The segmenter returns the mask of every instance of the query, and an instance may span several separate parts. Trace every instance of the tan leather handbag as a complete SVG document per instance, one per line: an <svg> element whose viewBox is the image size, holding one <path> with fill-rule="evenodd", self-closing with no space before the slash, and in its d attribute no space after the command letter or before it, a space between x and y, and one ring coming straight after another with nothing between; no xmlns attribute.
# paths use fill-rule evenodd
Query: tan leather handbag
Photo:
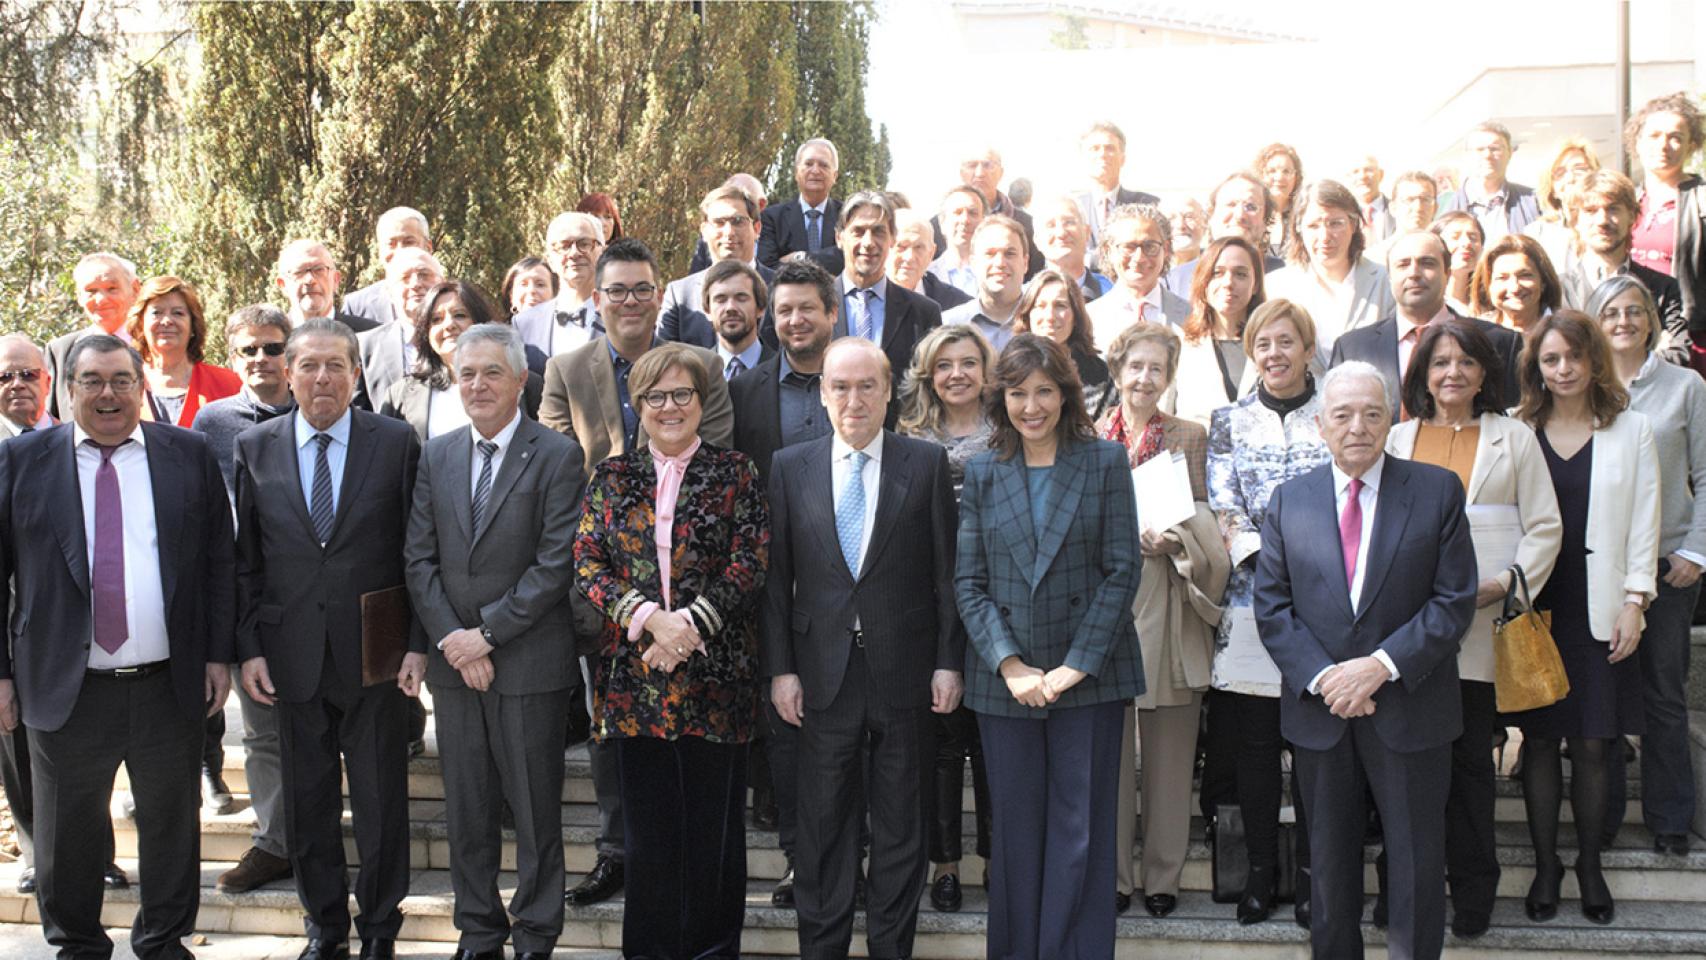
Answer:
<svg viewBox="0 0 1706 960"><path fill-rule="evenodd" d="M1504 601L1503 613L1495 622L1494 639L1495 661L1495 691L1498 712L1509 713L1530 710L1556 703L1568 694L1570 688L1564 666L1550 632L1551 612L1533 609L1526 578L1520 565L1512 565L1513 576Z"/></svg>

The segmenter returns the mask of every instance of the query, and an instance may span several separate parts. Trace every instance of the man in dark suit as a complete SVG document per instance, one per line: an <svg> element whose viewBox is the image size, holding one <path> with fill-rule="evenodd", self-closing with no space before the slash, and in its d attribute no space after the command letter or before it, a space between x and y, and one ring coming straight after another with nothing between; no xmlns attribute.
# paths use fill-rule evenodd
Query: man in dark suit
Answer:
<svg viewBox="0 0 1706 960"><path fill-rule="evenodd" d="M0 583L10 579L12 590L0 592L0 619L10 625L8 644L0 644L0 732L28 727L39 909L45 938L65 957L108 957L113 947L101 924L103 876L111 851L103 836L115 773L122 762L129 772L146 883L131 934L131 949L143 960L188 956L180 940L193 931L199 904L199 778L203 721L228 695L234 621L230 513L217 463L200 436L140 420L145 378L140 358L118 338L96 333L76 341L65 359L75 421L0 443Z"/></svg>
<svg viewBox="0 0 1706 960"><path fill-rule="evenodd" d="M1428 230L1418 230L1397 236L1388 251L1388 272L1397 312L1372 325L1347 332L1335 341L1329 366L1349 360L1360 360L1372 364L1382 375L1388 391L1388 407L1395 422L1403 415L1399 399L1403 376L1422 328L1433 322L1453 318L1477 326L1488 337L1501 358L1505 370L1488 372L1501 378L1502 401L1511 406L1519 398L1518 367L1521 339L1515 332L1480 319L1459 317L1445 305L1445 292L1449 255L1442 239Z"/></svg>
<svg viewBox="0 0 1706 960"><path fill-rule="evenodd" d="M362 853L356 887L363 958L390 958L402 919L398 906L408 889L407 718L404 696L416 697L425 671L426 639L406 612L367 621L369 602L404 589L404 538L419 450L414 431L406 423L349 406L360 372L357 340L345 325L321 318L296 328L287 342L286 363L298 410L258 425L238 437L235 461L238 526L237 579L240 615L237 642L245 691L258 702L277 705L286 799L287 841L309 939L300 960L341 960L349 955L349 894L341 822L340 759L348 776L356 842ZM395 673L368 681L366 632L407 633L407 648Z"/></svg>
<svg viewBox="0 0 1706 960"><path fill-rule="evenodd" d="M1524 228L1541 217L1538 200L1533 188L1508 181L1506 172L1515 148L1509 129L1493 120L1476 125L1466 137L1467 162L1462 184L1438 212L1468 211L1482 225L1485 246L1508 234L1522 233Z"/></svg>
<svg viewBox="0 0 1706 960"><path fill-rule="evenodd" d="M287 305L287 313L293 326L317 317L331 317L344 323L358 333L378 327L381 323L373 318L337 309L335 299L342 277L329 250L317 240L299 239L286 244L280 252L276 268L275 282Z"/></svg>
<svg viewBox="0 0 1706 960"><path fill-rule="evenodd" d="M929 221L911 208L896 209L896 230L885 273L890 281L913 292L922 294L933 302L944 312L972 299L971 295L958 289L930 271L935 259L935 243Z"/></svg>
<svg viewBox="0 0 1706 960"><path fill-rule="evenodd" d="M393 313L397 318L362 333L358 341L361 365L353 405L362 410L377 410L392 383L408 374L415 361L414 337L416 316L432 287L445 279L444 267L431 252L416 246L397 252L387 262L385 283L394 304Z"/></svg>
<svg viewBox="0 0 1706 960"><path fill-rule="evenodd" d="M867 925L869 957L910 957L926 860L924 766L933 755L933 729L927 711L952 712L961 697L965 638L955 609L952 583L955 511L946 455L939 446L882 430L881 419L891 389L887 356L867 340L842 337L825 352L822 393L835 434L778 451L769 472L772 536L763 625L764 673L772 678L772 703L783 721L800 727L796 901L802 958L846 957L851 939L861 814L859 782L869 809L871 840Z"/></svg>
<svg viewBox="0 0 1706 960"><path fill-rule="evenodd" d="M1386 829L1390 909L1386 948L1392 957L1438 958L1442 950L1445 920L1444 819L1452 742L1463 729L1456 655L1473 616L1477 580L1462 483L1447 470L1383 455L1391 418L1383 376L1368 363L1352 362L1330 371L1323 380L1320 430L1334 461L1281 485L1269 500L1255 582L1254 611L1262 641L1282 676L1281 730L1294 749L1310 836L1313 956L1324 959L1362 958L1364 797L1371 794Z"/></svg>
<svg viewBox="0 0 1706 960"><path fill-rule="evenodd" d="M874 191L862 191L849 198L843 206L836 236L847 267L835 282L838 302L836 336L857 335L880 345L893 370L907 370L916 344L927 332L942 323L941 311L932 300L889 282L885 276L889 250L895 234L895 209L885 195ZM891 427L898 417L898 402L891 402L886 421Z"/></svg>
<svg viewBox="0 0 1706 960"><path fill-rule="evenodd" d="M768 282L776 275L772 272L768 278L762 266L755 268L739 261L722 260L706 270L701 284L700 303L711 327L715 330L714 347L721 361L725 380L732 382L775 356L776 348L760 339L759 332L761 318L768 317L769 297Z"/></svg>
<svg viewBox="0 0 1706 960"><path fill-rule="evenodd" d="M430 440L422 455L408 531L407 574L415 610L432 644L427 666L445 775L456 927L461 931L457 960L503 960L503 943L513 935L516 960L546 960L563 926L564 859L561 813L566 712L580 683L569 598L574 576L573 546L585 478L576 442L522 416L519 404L528 373L521 337L508 325L482 324L461 334L455 356L456 379L472 425ZM516 818L518 885L506 909L497 892L502 840L493 812L506 802Z"/></svg>
<svg viewBox="0 0 1706 960"><path fill-rule="evenodd" d="M1686 365L1688 337L1679 287L1674 278L1631 259L1632 232L1641 211L1634 184L1626 176L1610 169L1592 172L1570 197L1574 210L1574 224L1580 253L1558 272L1565 303L1572 308L1585 311L1596 286L1611 276L1625 273L1641 281L1653 298L1660 316L1649 321L1658 325L1669 340L1668 358Z"/></svg>
<svg viewBox="0 0 1706 960"><path fill-rule="evenodd" d="M75 295L88 326L51 340L47 348L47 370L52 380L53 392L49 397L47 413L56 419L68 418L72 413L71 386L66 359L73 344L85 337L96 334L108 334L128 343L129 337L125 327L127 315L139 292L140 286L134 263L109 251L84 255L73 268Z"/></svg>
<svg viewBox="0 0 1706 960"><path fill-rule="evenodd" d="M1010 197L998 188L1005 172L1000 155L993 147L982 147L967 153L959 166L959 174L962 184L978 192L985 204L985 215L1001 214L1012 218L1021 224L1025 232L1028 246L1027 278L1044 267L1045 259L1035 243L1035 232L1031 215L1013 203ZM942 231L938 218L932 218L936 245L939 250L946 250L948 245Z"/></svg>
<svg viewBox="0 0 1706 960"><path fill-rule="evenodd" d="M754 268L766 285L774 275L774 270L754 261L755 248L759 235L759 208L755 200L739 188L725 185L712 190L700 204L702 216L700 231L716 261L731 260ZM658 337L662 340L688 343L711 349L717 347L717 333L704 308L706 271L702 270L670 282L664 292L658 323Z"/></svg>
<svg viewBox="0 0 1706 960"><path fill-rule="evenodd" d="M376 224L375 241L382 268L388 274L391 261L400 250L415 248L431 253L434 248L427 220L419 211L409 207L394 207L382 213ZM348 294L343 301L341 313L371 321L369 327L383 325L403 318L397 310L395 297L384 278Z"/></svg>
<svg viewBox="0 0 1706 960"><path fill-rule="evenodd" d="M763 186L752 174L737 173L730 176L722 185L735 187L745 192L757 205L760 217L769 204ZM688 269L690 273L696 273L709 267L713 261L711 250L702 236L697 241Z"/></svg>
<svg viewBox="0 0 1706 960"><path fill-rule="evenodd" d="M795 154L794 172L799 194L797 200L769 205L763 212L757 251L758 262L774 270L783 258L798 253L809 253L834 245L834 228L840 217L841 203L828 195L838 179L839 157L837 147L827 139L815 138L803 142Z"/></svg>
<svg viewBox="0 0 1706 960"><path fill-rule="evenodd" d="M1101 245L1102 230L1115 208L1128 204L1156 204L1160 199L1152 194L1123 188L1121 180L1126 159L1127 142L1123 131L1111 122L1104 120L1093 123L1080 138L1080 146L1086 163L1091 189L1074 197L1089 232L1090 265L1092 269L1099 269L1097 252Z"/></svg>

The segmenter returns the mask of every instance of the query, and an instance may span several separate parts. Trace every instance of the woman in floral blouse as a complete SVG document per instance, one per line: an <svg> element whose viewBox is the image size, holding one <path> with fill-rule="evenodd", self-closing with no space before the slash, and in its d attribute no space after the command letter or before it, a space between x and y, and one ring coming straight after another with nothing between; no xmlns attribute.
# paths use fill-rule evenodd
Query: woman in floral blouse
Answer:
<svg viewBox="0 0 1706 960"><path fill-rule="evenodd" d="M767 560L769 532L767 502L754 464L743 454L702 444L698 437L709 374L690 348L670 343L648 352L632 369L628 388L649 444L599 464L589 485L575 551L578 587L606 617L595 673L593 735L616 744L625 829L625 869L630 896L623 912L623 954L636 957L738 956L745 903L745 759L759 707L756 616Z"/></svg>

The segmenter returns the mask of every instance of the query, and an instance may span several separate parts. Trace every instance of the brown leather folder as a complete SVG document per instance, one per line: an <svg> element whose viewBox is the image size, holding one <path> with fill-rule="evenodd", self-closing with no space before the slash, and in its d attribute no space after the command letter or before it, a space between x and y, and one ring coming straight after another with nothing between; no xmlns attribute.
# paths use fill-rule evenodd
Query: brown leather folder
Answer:
<svg viewBox="0 0 1706 960"><path fill-rule="evenodd" d="M400 586L362 594L360 598L362 625L362 681L364 687L395 681L408 647L411 619L411 606L406 586Z"/></svg>

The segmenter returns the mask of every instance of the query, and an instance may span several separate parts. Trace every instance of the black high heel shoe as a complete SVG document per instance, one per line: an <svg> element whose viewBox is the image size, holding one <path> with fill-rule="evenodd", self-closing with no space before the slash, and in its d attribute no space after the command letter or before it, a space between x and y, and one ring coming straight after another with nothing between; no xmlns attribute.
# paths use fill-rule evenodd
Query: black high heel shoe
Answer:
<svg viewBox="0 0 1706 960"><path fill-rule="evenodd" d="M1561 863L1555 860L1550 865L1537 861L1534 878L1524 904L1526 916L1533 922L1545 922L1555 918L1559 902L1562 873Z"/></svg>
<svg viewBox="0 0 1706 960"><path fill-rule="evenodd" d="M1237 905L1236 913L1239 924L1252 925L1266 921L1272 914L1276 898L1276 868L1272 866L1262 867L1251 866L1244 892Z"/></svg>
<svg viewBox="0 0 1706 960"><path fill-rule="evenodd" d="M1605 925L1612 923L1615 917L1615 905L1603 875L1602 869L1598 863L1584 865L1579 859L1574 867L1581 894L1581 907L1584 917L1596 924Z"/></svg>

